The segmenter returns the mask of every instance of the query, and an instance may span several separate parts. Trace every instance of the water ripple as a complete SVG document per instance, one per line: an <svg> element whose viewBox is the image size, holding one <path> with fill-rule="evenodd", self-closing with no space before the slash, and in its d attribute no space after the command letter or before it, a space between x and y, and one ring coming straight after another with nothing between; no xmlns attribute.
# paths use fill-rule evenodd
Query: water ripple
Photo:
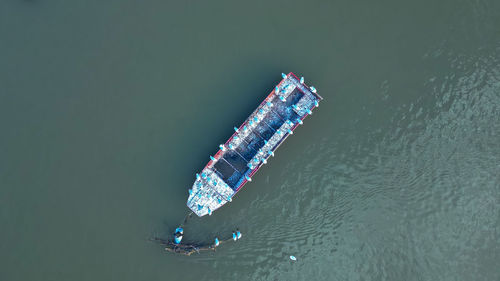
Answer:
<svg viewBox="0 0 500 281"><path fill-rule="evenodd" d="M452 279L475 276L481 263L469 263L483 257L498 258L500 239L498 229L500 166L491 164L500 162L500 147L498 143L500 131L500 92L498 56L472 57L461 55L450 55L449 60L454 73L425 84L437 101L431 108L417 100L402 114L403 118L392 117L394 129L368 150L360 147L373 140L358 141L348 145L336 139L325 138L309 146L296 158L308 161L293 161L283 168L281 185L270 187L250 204L249 208L236 214L245 218L245 225L258 226L247 230L247 235L239 244L224 252L226 261L217 260L216 268L225 265L256 266L257 270L248 273L252 280L286 280L297 279L329 280L332 275L338 280L351 279ZM298 263L284 262L290 253L298 256ZM441 268L450 268L457 276L443 276Z"/></svg>

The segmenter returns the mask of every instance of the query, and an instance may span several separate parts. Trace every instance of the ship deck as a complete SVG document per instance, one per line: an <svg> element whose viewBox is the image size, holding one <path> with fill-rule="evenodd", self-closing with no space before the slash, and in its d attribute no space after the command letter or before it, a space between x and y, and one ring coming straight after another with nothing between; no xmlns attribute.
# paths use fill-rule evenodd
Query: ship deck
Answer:
<svg viewBox="0 0 500 281"><path fill-rule="evenodd" d="M235 149L226 151L219 160L215 163L214 168L215 172L234 190L236 190L238 182L250 169L248 165L258 152L265 144L287 120L297 120L300 116L292 110L291 106L297 103L303 94L297 87L285 101L281 101L279 97L274 95L269 101L274 105L271 109L243 140Z"/></svg>

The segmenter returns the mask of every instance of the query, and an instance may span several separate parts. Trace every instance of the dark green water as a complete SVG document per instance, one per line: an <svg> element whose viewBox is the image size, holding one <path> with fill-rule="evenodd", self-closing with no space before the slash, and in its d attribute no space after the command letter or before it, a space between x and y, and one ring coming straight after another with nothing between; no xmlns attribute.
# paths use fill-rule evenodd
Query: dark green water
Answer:
<svg viewBox="0 0 500 281"><path fill-rule="evenodd" d="M496 0L390 1L109 1L1 0L0 5L0 281L29 280L463 280L500 280L500 2ZM280 73L292 71L304 76L325 98L318 110L281 146L276 155L230 203L209 217L191 220L186 229L188 241L211 241L215 235L226 238L236 226L243 232L243 240L221 246L217 252L185 257L170 254L147 239L154 236L168 237L188 211L185 202L195 175L224 141L280 80ZM299 261L292 263L287 256L295 255Z"/></svg>

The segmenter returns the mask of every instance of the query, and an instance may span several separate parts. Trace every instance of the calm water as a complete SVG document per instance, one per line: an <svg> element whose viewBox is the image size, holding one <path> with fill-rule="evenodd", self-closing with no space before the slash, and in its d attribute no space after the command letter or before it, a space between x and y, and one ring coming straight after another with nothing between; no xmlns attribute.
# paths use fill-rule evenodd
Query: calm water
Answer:
<svg viewBox="0 0 500 281"><path fill-rule="evenodd" d="M500 280L500 0L380 1L133 1L4 0L0 2L0 280L381 280ZM186 227L186 241L211 241L215 235L226 238L238 226L244 234L241 241L224 245L216 252L187 257L168 254L148 237L168 237L187 212L187 190L208 158L280 80L280 73L292 71L305 77L326 99L231 203L204 219L193 219ZM290 262L288 255L296 255L298 262Z"/></svg>

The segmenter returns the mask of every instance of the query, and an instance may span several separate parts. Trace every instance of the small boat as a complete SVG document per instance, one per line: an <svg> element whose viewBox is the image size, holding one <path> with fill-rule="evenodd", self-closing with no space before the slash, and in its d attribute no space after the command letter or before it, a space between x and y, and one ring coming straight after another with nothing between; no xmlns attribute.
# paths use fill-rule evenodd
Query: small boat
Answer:
<svg viewBox="0 0 500 281"><path fill-rule="evenodd" d="M182 240L183 236L183 228L179 227L178 227L175 232L174 237L174 243L176 244L180 244Z"/></svg>
<svg viewBox="0 0 500 281"><path fill-rule="evenodd" d="M314 87L309 87L293 73L282 74L283 78L251 115L246 119L240 127L234 127L234 134L223 144L219 145L219 151L213 156L209 156L210 160L200 173L196 174L196 179L192 187L189 191L187 206L198 216L210 215L225 204L232 201L232 197L243 187L269 158L283 142L303 121L319 104L322 98ZM235 233L234 238L239 239Z"/></svg>

